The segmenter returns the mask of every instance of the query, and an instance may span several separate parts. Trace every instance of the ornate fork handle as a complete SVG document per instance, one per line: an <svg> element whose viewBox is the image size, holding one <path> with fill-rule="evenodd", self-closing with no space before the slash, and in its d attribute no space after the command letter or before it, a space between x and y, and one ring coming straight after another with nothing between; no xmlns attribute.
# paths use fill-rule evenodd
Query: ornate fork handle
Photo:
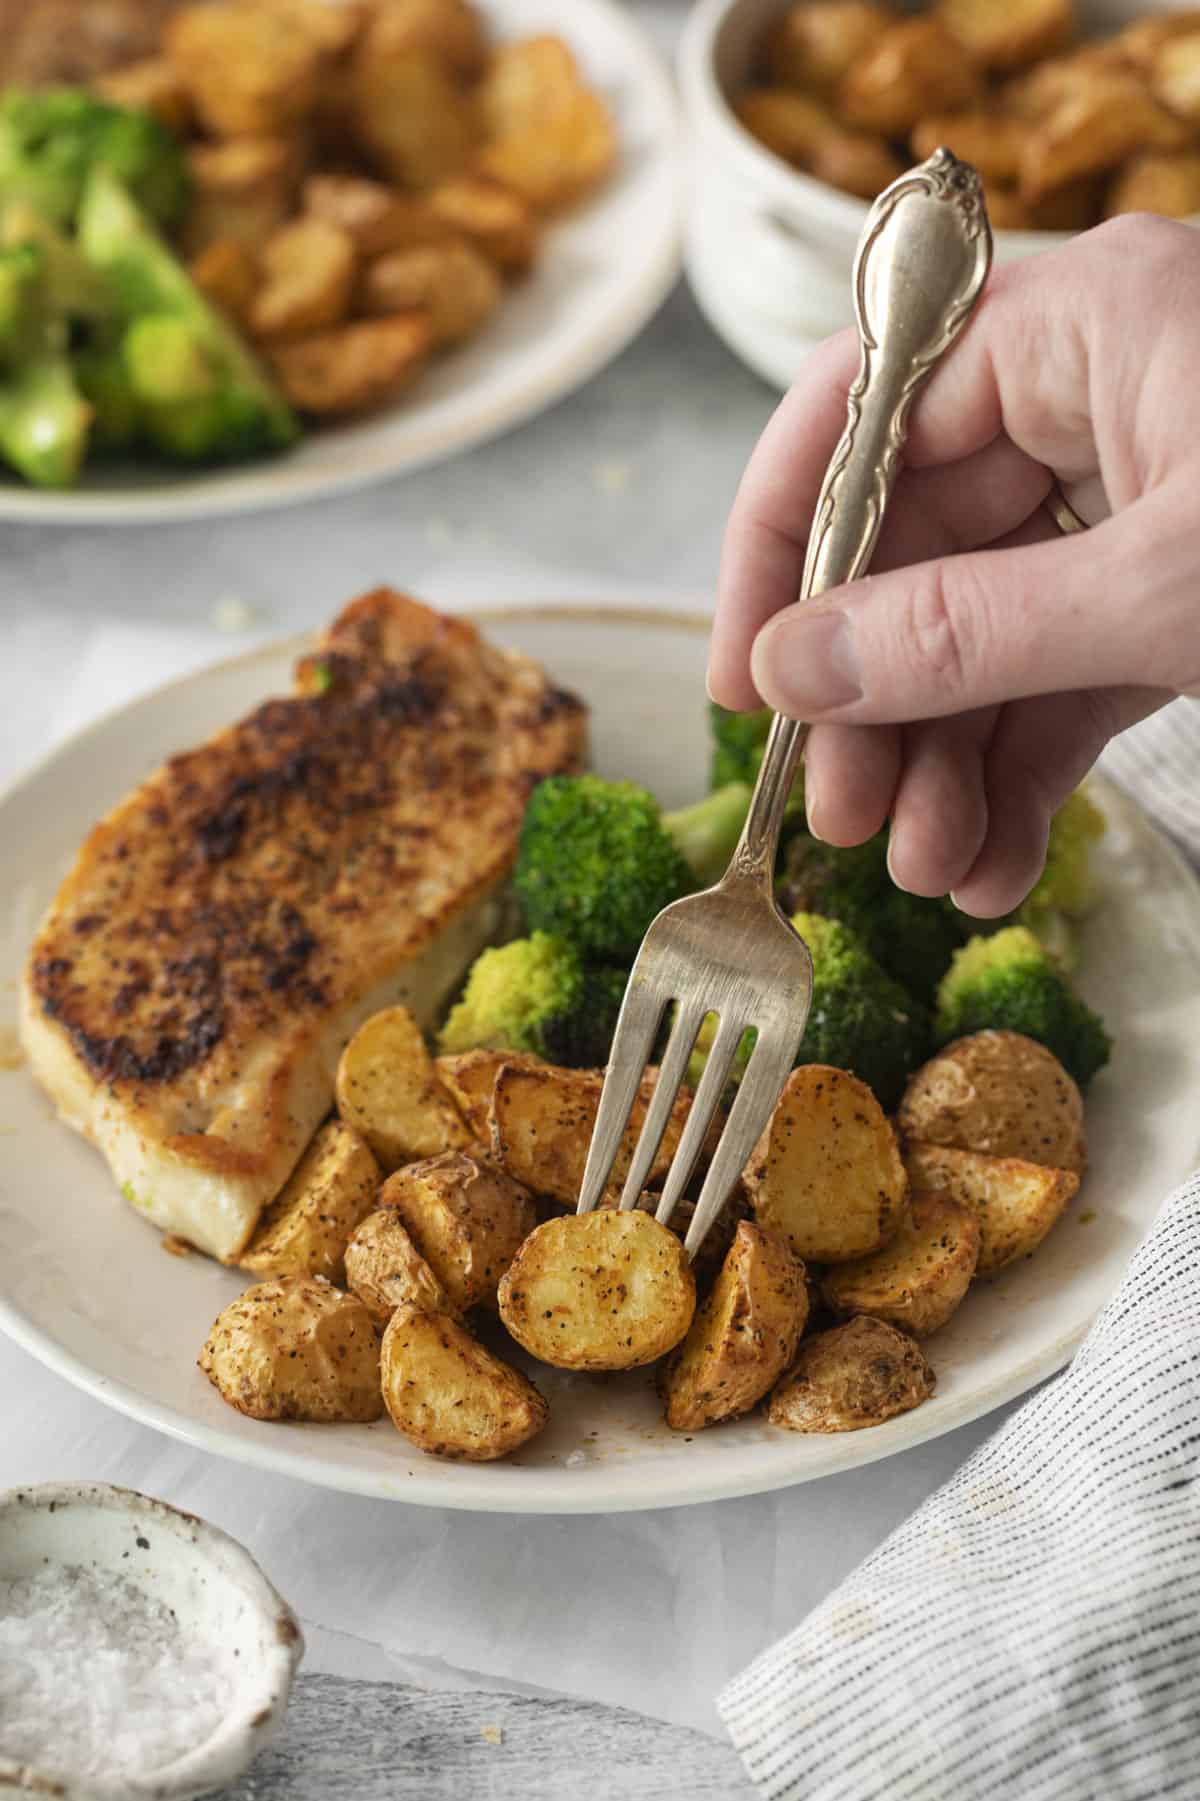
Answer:
<svg viewBox="0 0 1200 1801"><path fill-rule="evenodd" d="M860 370L848 394L847 422L828 469L815 510L799 598L808 599L861 575L870 561L899 468L912 403L919 388L963 330L990 268L992 241L977 174L942 148L924 163L892 184L873 205L855 258L853 290L861 353ZM726 880L749 877L770 888L784 809L808 729L806 724L775 715L750 810Z"/></svg>

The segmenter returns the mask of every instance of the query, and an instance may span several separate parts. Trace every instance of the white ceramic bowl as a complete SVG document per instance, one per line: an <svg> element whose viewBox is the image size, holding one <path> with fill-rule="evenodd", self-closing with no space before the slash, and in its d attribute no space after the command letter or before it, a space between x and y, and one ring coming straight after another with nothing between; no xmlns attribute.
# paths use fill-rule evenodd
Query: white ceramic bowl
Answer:
<svg viewBox="0 0 1200 1801"><path fill-rule="evenodd" d="M790 168L741 126L728 103L746 84L758 46L770 21L785 10L786 0L698 0L679 47L679 76L692 143L692 180L686 232L686 266L697 300L716 331L743 360L775 386L787 387L813 344L852 322L851 275L854 254L868 211L867 203ZM1085 29L1090 35L1106 35L1150 8L1133 0L1080 0ZM1034 254L1068 241L1065 233L997 231L994 238L998 263ZM1154 11L1181 10L1191 0L1155 0Z"/></svg>
<svg viewBox="0 0 1200 1801"><path fill-rule="evenodd" d="M53 1566L80 1566L90 1571L119 1573L174 1611L182 1630L198 1643L220 1649L236 1673L234 1697L219 1728L191 1751L154 1771L105 1783L92 1778L81 1787L52 1769L33 1769L0 1755L0 1790L58 1796L61 1801L184 1801L223 1786L235 1779L274 1735L282 1721L293 1676L304 1650L298 1621L247 1552L224 1533L193 1516L133 1491L105 1485L52 1484L0 1492L0 1580L19 1579Z"/></svg>

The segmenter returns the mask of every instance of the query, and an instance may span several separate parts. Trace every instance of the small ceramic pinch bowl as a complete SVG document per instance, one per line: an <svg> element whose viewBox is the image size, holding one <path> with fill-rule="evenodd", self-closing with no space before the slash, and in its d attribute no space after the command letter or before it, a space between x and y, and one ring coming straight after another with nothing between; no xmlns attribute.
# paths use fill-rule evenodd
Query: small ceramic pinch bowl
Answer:
<svg viewBox="0 0 1200 1801"><path fill-rule="evenodd" d="M227 1699L219 1723L198 1743L151 1770L80 1778L52 1767L19 1762L4 1754L0 1720L0 1791L58 1797L60 1801L181 1801L217 1790L237 1778L282 1724L293 1675L305 1648L298 1621L247 1552L226 1534L191 1515L133 1491L102 1485L54 1484L0 1491L0 1585L56 1570L82 1570L101 1580L121 1576L174 1615L184 1645L199 1652L212 1651L228 1678ZM63 1694L64 1715L76 1698Z"/></svg>

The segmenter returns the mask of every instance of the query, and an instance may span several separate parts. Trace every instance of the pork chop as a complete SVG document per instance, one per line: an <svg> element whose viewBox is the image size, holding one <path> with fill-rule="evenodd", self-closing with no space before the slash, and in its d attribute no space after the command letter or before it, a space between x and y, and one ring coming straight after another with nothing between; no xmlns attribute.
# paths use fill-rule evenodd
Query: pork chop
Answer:
<svg viewBox="0 0 1200 1801"><path fill-rule="evenodd" d="M527 794L541 777L580 766L587 725L582 703L553 687L536 663L486 645L474 627L384 588L351 603L297 670L297 693L269 702L198 749L171 758L91 832L40 930L28 960L21 1031L31 1067L68 1122L98 1145L127 1198L156 1225L227 1261L235 1259L331 1105L339 1052L364 1018L381 1007L401 1002L427 1025L498 926Z"/></svg>

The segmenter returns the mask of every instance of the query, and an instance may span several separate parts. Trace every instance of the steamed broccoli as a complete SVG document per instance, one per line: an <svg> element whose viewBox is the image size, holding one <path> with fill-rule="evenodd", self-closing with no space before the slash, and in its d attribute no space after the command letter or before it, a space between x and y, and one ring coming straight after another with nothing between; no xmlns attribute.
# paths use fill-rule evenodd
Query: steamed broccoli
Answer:
<svg viewBox="0 0 1200 1801"><path fill-rule="evenodd" d="M1094 903L1094 883L1091 868L1091 850L1106 831L1105 817L1083 788L1074 791L1055 814L1051 822L1045 865L1042 875L1015 915L1015 922L1027 926L1067 969L1073 968L1076 958L1074 922L1086 914Z"/></svg>
<svg viewBox="0 0 1200 1801"><path fill-rule="evenodd" d="M1015 1031L1040 1042L1055 1055L1082 1089L1108 1060L1112 1043L1100 1017L1075 993L1065 973L1027 926L1008 927L988 937L974 937L958 951L937 992L936 1034L940 1043L989 1028Z"/></svg>
<svg viewBox="0 0 1200 1801"><path fill-rule="evenodd" d="M0 458L35 486L50 488L69 487L76 479L86 447L91 410L75 383L70 363L63 352L48 346L29 355L20 365L0 377Z"/></svg>
<svg viewBox="0 0 1200 1801"><path fill-rule="evenodd" d="M0 96L0 195L28 202L41 217L64 227L72 224L91 170L102 166L123 182L145 210L159 225L171 225L181 216L188 196L187 164L182 147L151 114L110 105L79 89L62 88L31 91L12 89Z"/></svg>
<svg viewBox="0 0 1200 1801"><path fill-rule="evenodd" d="M710 787L715 790L734 782L744 783L752 788L758 774L773 717L770 708L744 713L731 712L714 702L709 702L709 719L712 753L710 769ZM804 797L803 765L794 778L784 820L797 822L803 819Z"/></svg>
<svg viewBox="0 0 1200 1801"><path fill-rule="evenodd" d="M117 452L133 447L141 432L142 406L131 384L119 343L115 346L87 346L73 356L75 374L80 390L92 410L89 448L101 452Z"/></svg>
<svg viewBox="0 0 1200 1801"><path fill-rule="evenodd" d="M838 849L803 833L789 843L779 884L779 899L787 912L804 911L839 920L859 936L874 959L920 1001L932 1004L935 989L954 953L968 935L968 923L948 897L932 899L911 895L893 885L887 870L887 834L885 830L858 846Z"/></svg>
<svg viewBox="0 0 1200 1801"><path fill-rule="evenodd" d="M590 775L551 777L535 788L525 811L514 883L528 929L545 931L569 941L590 963L629 964L651 922L661 909L721 871L740 831L749 797L744 787L722 791L676 814L663 814L653 796L635 784Z"/></svg>
<svg viewBox="0 0 1200 1801"><path fill-rule="evenodd" d="M929 1019L926 1010L870 956L864 943L845 923L802 911L791 922L807 944L813 960L813 996L798 1063L820 1063L851 1071L872 1088L883 1107L889 1111L897 1104L909 1077L929 1050Z"/></svg>
<svg viewBox="0 0 1200 1801"><path fill-rule="evenodd" d="M439 1037L439 1049L446 1055L477 1048L495 1048L529 1052L571 1067L598 1067L606 1061L628 973L606 968L586 969L570 945L541 931L480 954L470 971L464 992L446 1020Z"/></svg>
<svg viewBox="0 0 1200 1801"><path fill-rule="evenodd" d="M40 246L23 242L0 248L0 363L9 363L26 353L32 340L39 330L42 314L45 273L45 258Z"/></svg>
<svg viewBox="0 0 1200 1801"><path fill-rule="evenodd" d="M286 446L297 436L298 426L285 401L239 336L207 303L123 185L102 167L87 182L79 218L80 243L85 257L106 278L128 324L122 350L132 390L142 403L142 430L162 452L188 460L223 460L250 456Z"/></svg>

